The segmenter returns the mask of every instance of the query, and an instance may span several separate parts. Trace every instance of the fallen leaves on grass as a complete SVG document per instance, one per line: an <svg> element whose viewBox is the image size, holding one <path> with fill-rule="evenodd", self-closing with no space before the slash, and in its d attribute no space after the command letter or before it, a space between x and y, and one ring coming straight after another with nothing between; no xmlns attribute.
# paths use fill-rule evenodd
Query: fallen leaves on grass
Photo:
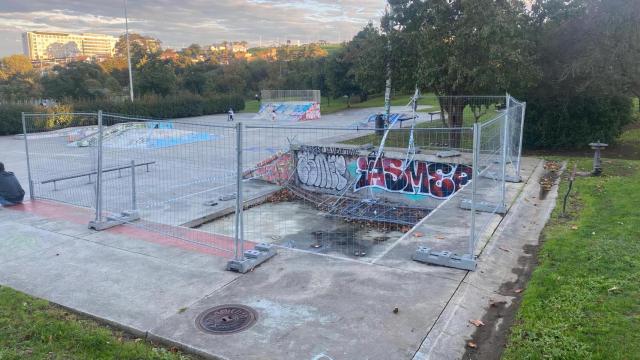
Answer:
<svg viewBox="0 0 640 360"><path fill-rule="evenodd" d="M576 225L572 225L571 228L573 230L577 230L578 228L578 226Z"/></svg>
<svg viewBox="0 0 640 360"><path fill-rule="evenodd" d="M485 324L484 322L480 320L475 319L473 320L469 320L470 323L477 327L484 326Z"/></svg>

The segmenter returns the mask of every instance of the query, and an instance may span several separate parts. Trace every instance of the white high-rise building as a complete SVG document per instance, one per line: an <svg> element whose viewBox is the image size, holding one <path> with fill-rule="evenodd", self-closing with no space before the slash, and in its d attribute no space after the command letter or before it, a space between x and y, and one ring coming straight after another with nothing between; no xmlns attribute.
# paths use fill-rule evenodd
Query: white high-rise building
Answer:
<svg viewBox="0 0 640 360"><path fill-rule="evenodd" d="M33 61L75 58L79 56L84 56L92 58L103 58L115 55L115 46L118 38L109 35L97 34L79 34L55 32L51 32L33 31L24 33L22 35L24 54Z"/></svg>

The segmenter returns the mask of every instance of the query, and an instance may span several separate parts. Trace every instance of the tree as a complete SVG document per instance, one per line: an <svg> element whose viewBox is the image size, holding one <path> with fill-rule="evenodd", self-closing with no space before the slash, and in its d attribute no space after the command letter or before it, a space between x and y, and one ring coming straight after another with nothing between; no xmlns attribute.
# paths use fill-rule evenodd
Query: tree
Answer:
<svg viewBox="0 0 640 360"><path fill-rule="evenodd" d="M640 67L637 62L640 57L640 27L638 23L640 16L640 2L633 0L576 0L570 1L548 0L538 0L533 7L539 37L538 48L542 55L545 82L563 87L563 91L596 93L602 95L616 93L631 94L640 98Z"/></svg>
<svg viewBox="0 0 640 360"><path fill-rule="evenodd" d="M64 66L59 66L54 67L53 72L43 77L42 82L44 95L49 98L60 99L68 97L77 99L102 97L120 93L121 88L117 81L103 70L99 65L90 63L80 62L72 62Z"/></svg>
<svg viewBox="0 0 640 360"><path fill-rule="evenodd" d="M141 35L136 33L129 33L129 45L132 64L133 65L137 64L146 54L155 54L161 51L161 41L155 38ZM126 34L122 34L119 38L115 46L116 57L127 58L127 49Z"/></svg>
<svg viewBox="0 0 640 360"><path fill-rule="evenodd" d="M26 56L20 55L11 55L0 60L0 97L7 100L11 100L26 99L40 96L40 89L37 72L34 70L30 61Z"/></svg>
<svg viewBox="0 0 640 360"><path fill-rule="evenodd" d="M177 78L171 65L167 64L160 60L155 58L150 58L142 64L138 66L137 77L138 81L133 83L137 88L137 93L142 95L147 94L156 94L164 96L177 92Z"/></svg>
<svg viewBox="0 0 640 360"><path fill-rule="evenodd" d="M340 48L327 63L327 85L328 95L335 98L343 96L347 97L348 105L350 104L350 100L353 95L359 93L361 90L356 83L355 75L351 69L353 65L350 61L350 59L346 52L346 48Z"/></svg>
<svg viewBox="0 0 640 360"><path fill-rule="evenodd" d="M429 1L391 0L391 13L383 18L383 28L395 39L402 39L404 48L392 47L395 56L405 56L404 51L419 50L419 56L414 58L415 64L412 68L396 69L395 75L399 70L414 75L412 79L417 86L434 91L438 95L470 95L500 93L525 87L527 82L535 78L536 71L532 59L532 47L527 35L527 18L523 16L525 6L519 1L471 0L435 0ZM463 111L470 101L468 97L448 97L448 101L441 102L441 107L448 113L448 123L451 128L463 126Z"/></svg>
<svg viewBox="0 0 640 360"><path fill-rule="evenodd" d="M615 141L625 125L632 121L630 94L640 95L640 71L637 66L640 55L640 31L637 20L640 16L640 4L633 0L540 0L533 3L533 21L536 38L537 60L541 73L540 81L525 92L528 104L524 138L526 146L550 148L568 148L583 147L590 142L600 139L605 142Z"/></svg>
<svg viewBox="0 0 640 360"><path fill-rule="evenodd" d="M372 23L368 23L347 45L345 51L345 60L352 64L350 71L353 75L353 78L359 89L362 100L366 100L369 94L384 92L385 82L385 66L386 38L380 34L379 30L374 27Z"/></svg>
<svg viewBox="0 0 640 360"><path fill-rule="evenodd" d="M195 43L194 43L189 46L183 50L183 54L188 57L195 58L196 58L203 53L203 51L200 45Z"/></svg>
<svg viewBox="0 0 640 360"><path fill-rule="evenodd" d="M31 73L33 71L33 67L29 58L23 55L11 55L1 59L0 64L0 81L4 78L10 78L17 75L23 75Z"/></svg>

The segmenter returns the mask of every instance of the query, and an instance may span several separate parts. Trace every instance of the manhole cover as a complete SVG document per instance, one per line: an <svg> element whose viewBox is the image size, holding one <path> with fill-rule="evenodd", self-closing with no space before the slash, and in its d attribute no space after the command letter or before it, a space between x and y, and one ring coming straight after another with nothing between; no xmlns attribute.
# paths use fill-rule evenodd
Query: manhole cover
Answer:
<svg viewBox="0 0 640 360"><path fill-rule="evenodd" d="M224 305L215 307L205 311L198 316L196 320L196 325L204 332L215 334L229 334L243 331L251 327L257 321L258 315L256 311L249 307L243 305L233 304L231 305Z"/></svg>

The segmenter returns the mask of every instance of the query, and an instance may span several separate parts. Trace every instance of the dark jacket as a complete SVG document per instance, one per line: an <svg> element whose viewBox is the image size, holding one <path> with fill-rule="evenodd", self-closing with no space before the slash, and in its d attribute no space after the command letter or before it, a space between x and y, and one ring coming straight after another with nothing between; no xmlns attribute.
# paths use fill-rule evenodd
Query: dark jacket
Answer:
<svg viewBox="0 0 640 360"><path fill-rule="evenodd" d="M6 200L13 203L19 203L23 201L25 193L19 182L12 172L1 171L0 174L0 196Z"/></svg>

